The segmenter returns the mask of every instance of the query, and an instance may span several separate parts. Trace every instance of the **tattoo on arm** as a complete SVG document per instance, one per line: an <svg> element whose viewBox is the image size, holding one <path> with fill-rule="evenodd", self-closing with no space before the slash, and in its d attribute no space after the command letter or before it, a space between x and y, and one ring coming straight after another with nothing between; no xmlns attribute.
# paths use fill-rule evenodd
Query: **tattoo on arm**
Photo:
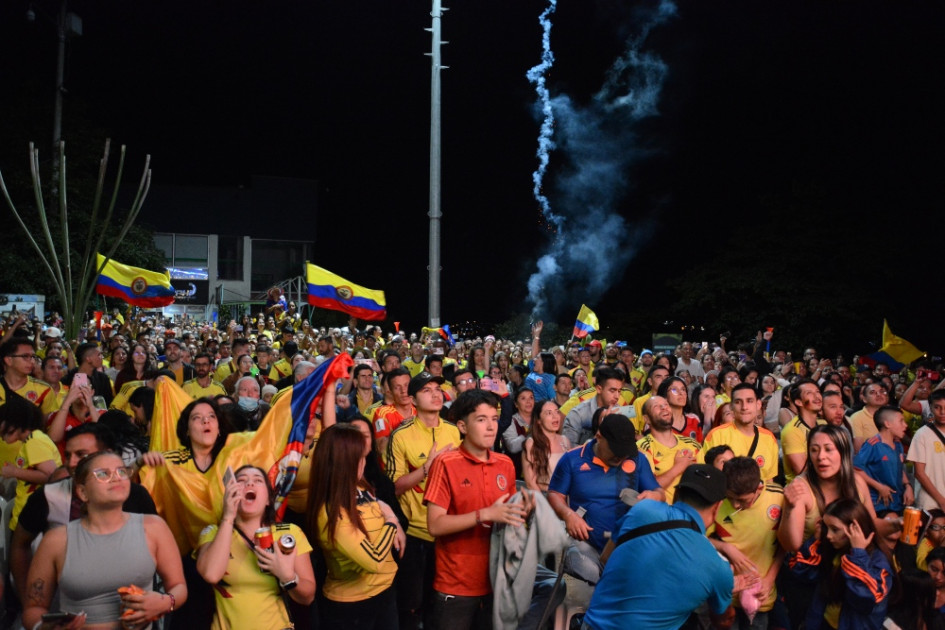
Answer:
<svg viewBox="0 0 945 630"><path fill-rule="evenodd" d="M40 578L34 581L29 588L28 599L31 606L43 606L47 604L46 591L46 585L44 580Z"/></svg>

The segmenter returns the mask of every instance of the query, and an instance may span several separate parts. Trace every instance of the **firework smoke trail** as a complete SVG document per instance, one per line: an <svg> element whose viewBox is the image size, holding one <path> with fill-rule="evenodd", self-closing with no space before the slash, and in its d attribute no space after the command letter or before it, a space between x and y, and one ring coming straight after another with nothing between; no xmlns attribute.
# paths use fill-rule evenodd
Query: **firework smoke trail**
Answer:
<svg viewBox="0 0 945 630"><path fill-rule="evenodd" d="M554 65L554 55L551 49L551 16L556 10L557 0L549 0L549 4L539 17L539 21L542 27L542 59L540 64L527 71L527 79L534 84L542 114L542 121L538 141L539 147L537 153L539 164L533 175L533 193L541 208L544 219L555 229L560 228L563 219L552 212L550 203L542 190L544 177L550 160L550 153L555 147L553 139L554 117L550 93L546 86L546 75Z"/></svg>
<svg viewBox="0 0 945 630"><path fill-rule="evenodd" d="M539 18L543 31L542 63L530 70L526 76L535 86L542 121L537 153L539 165L533 176L534 192L544 219L556 234L528 281L528 299L532 306L532 318L552 316L561 309L596 300L617 280L636 251L636 244L650 230L647 224L635 225L632 230L613 208L627 190L626 170L630 163L646 155L646 151L635 144L634 126L642 119L658 114L657 103L667 71L665 62L641 49L651 30L676 14L676 6L669 0L661 0L656 7L643 11L639 30L628 40L626 50L612 65L601 88L587 105L577 105L564 93L552 97L546 85L546 75L555 60L550 44L551 16L555 12L557 0L549 0L549 5ZM562 157L563 166L554 183L554 197L559 210L554 212L544 190L544 179L553 149Z"/></svg>

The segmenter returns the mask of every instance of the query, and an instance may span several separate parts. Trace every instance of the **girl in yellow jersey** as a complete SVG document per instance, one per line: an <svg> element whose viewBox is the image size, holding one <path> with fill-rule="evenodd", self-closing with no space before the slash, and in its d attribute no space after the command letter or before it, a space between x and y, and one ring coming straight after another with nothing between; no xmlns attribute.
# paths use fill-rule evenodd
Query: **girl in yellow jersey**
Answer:
<svg viewBox="0 0 945 630"><path fill-rule="evenodd" d="M323 590L325 600L319 604L322 628L353 630L395 630L398 618L393 583L397 568L393 553L404 549L405 536L392 509L374 497L372 487L363 478L365 466L365 438L357 428L344 424L337 424L325 430L316 446L309 495L309 514L312 519L312 537L317 540L325 556L327 575Z"/></svg>

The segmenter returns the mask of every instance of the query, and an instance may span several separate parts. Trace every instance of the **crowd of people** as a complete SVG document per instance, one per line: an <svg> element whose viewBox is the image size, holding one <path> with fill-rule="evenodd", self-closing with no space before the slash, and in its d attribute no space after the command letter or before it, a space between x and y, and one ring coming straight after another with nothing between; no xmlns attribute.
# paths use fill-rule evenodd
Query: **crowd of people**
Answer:
<svg viewBox="0 0 945 630"><path fill-rule="evenodd" d="M28 628L327 628L378 629L549 628L561 623L568 583L584 582L594 590L571 626L597 630L624 628L945 628L945 385L940 366L923 359L909 366L823 355L809 346L797 361L767 330L733 348L727 336L662 352L594 339L547 344L539 321L528 339L455 338L436 330L408 334L350 320L345 328L314 327L293 304L274 294L264 309L223 326L116 314L67 341L61 321L31 322L21 316L4 321L0 399L0 492L9 543L4 590L7 626ZM307 427L282 506L273 473L299 414ZM292 393L318 381L317 405L299 405Z"/></svg>

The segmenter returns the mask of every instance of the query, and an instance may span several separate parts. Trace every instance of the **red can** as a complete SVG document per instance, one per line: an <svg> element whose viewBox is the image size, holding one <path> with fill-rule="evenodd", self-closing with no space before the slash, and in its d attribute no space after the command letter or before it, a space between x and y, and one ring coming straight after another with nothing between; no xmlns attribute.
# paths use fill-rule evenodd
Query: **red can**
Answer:
<svg viewBox="0 0 945 630"><path fill-rule="evenodd" d="M264 528L260 528L255 531L254 537L256 546L271 552L274 542L270 527L266 527Z"/></svg>
<svg viewBox="0 0 945 630"><path fill-rule="evenodd" d="M903 543L911 545L917 545L919 541L919 531L921 524L921 510L913 507L905 507L902 520L903 528L901 539Z"/></svg>
<svg viewBox="0 0 945 630"><path fill-rule="evenodd" d="M285 534L280 537L278 542L280 550L283 554L290 554L296 546L296 541L294 537L290 534Z"/></svg>

